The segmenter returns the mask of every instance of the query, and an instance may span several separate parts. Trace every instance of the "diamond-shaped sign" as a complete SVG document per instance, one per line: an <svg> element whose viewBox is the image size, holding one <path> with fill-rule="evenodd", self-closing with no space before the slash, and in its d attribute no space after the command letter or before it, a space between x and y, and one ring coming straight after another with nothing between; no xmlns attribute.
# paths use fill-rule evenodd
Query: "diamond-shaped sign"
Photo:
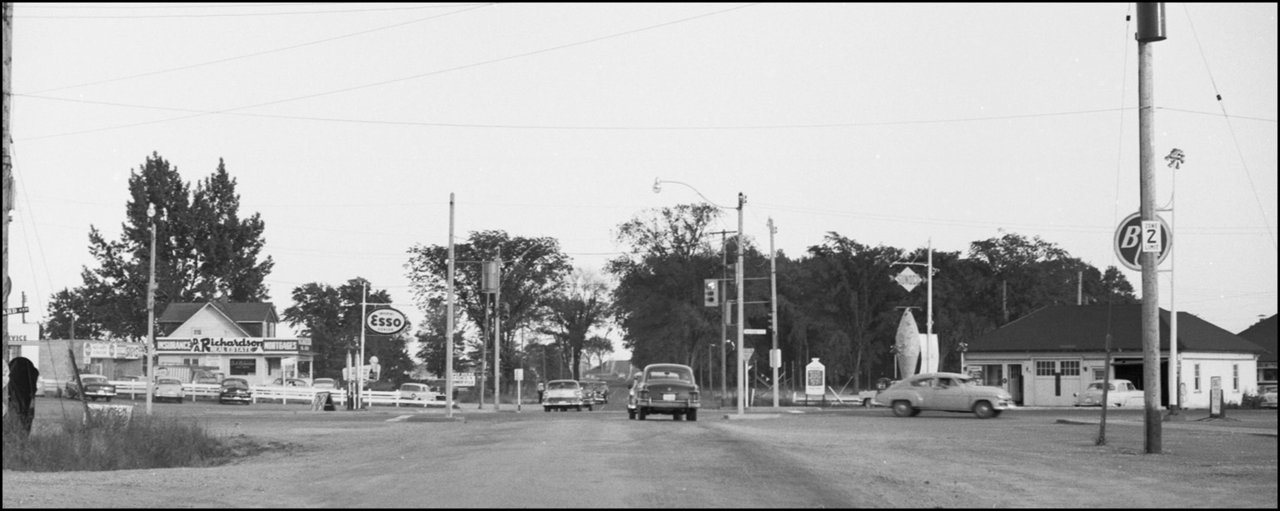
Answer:
<svg viewBox="0 0 1280 511"><path fill-rule="evenodd" d="M909 292L922 283L923 279L910 268L908 267L898 274L894 279L898 284L902 286L905 290Z"/></svg>

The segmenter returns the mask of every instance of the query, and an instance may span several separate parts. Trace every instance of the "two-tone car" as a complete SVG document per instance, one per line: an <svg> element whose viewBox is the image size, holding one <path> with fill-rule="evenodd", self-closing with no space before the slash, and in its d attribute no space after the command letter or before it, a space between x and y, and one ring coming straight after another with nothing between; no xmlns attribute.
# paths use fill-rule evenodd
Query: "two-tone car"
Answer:
<svg viewBox="0 0 1280 511"><path fill-rule="evenodd" d="M156 401L171 400L180 404L184 398L183 382L177 378L169 377L158 377L154 384L152 397Z"/></svg>
<svg viewBox="0 0 1280 511"><path fill-rule="evenodd" d="M592 405L585 403L583 397L583 390L581 384L575 380L563 379L565 380L553 380L547 383L542 402L545 411L549 412L553 410L565 411L571 408L579 411L585 406L590 412Z"/></svg>
<svg viewBox="0 0 1280 511"><path fill-rule="evenodd" d="M1101 406L1103 399L1103 388L1107 389L1106 398L1111 407L1124 407L1143 408L1145 401L1145 395L1143 390L1137 389L1133 383L1126 379L1112 379L1109 383L1103 380L1096 380L1090 383L1084 391L1075 393L1075 406Z"/></svg>
<svg viewBox="0 0 1280 511"><path fill-rule="evenodd" d="M628 419L645 420L649 415L660 414L670 415L677 421L684 419L696 421L700 403L700 391L695 379L693 370L687 365L665 363L649 364L637 376L628 397Z"/></svg>
<svg viewBox="0 0 1280 511"><path fill-rule="evenodd" d="M876 396L875 402L892 407L894 415L901 417L917 416L923 410L972 413L982 419L997 417L1005 410L1014 407L1012 396L1005 388L980 385L969 376L957 373L939 372L918 374L901 380Z"/></svg>
<svg viewBox="0 0 1280 511"><path fill-rule="evenodd" d="M116 395L116 388L114 384L111 384L105 376L94 374L81 374L80 379L84 387L82 392L75 379L72 379L67 382L64 389L64 396L73 399L81 399L86 398L92 401L101 399L109 403Z"/></svg>
<svg viewBox="0 0 1280 511"><path fill-rule="evenodd" d="M593 405L602 405L608 403L609 388L606 382L595 380L581 381L580 383L583 389L584 398L584 402Z"/></svg>
<svg viewBox="0 0 1280 511"><path fill-rule="evenodd" d="M398 398L401 400L433 402L442 402L446 401L446 396L435 389L424 383L408 382L400 385L398 389Z"/></svg>
<svg viewBox="0 0 1280 511"><path fill-rule="evenodd" d="M225 378L220 384L218 400L219 404L232 403L242 403L247 405L252 403L252 393L248 381L242 378Z"/></svg>

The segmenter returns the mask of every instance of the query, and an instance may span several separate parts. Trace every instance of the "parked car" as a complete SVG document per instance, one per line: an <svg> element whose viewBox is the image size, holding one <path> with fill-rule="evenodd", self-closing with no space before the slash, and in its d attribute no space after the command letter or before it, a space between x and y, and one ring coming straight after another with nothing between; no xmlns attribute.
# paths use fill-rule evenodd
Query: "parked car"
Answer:
<svg viewBox="0 0 1280 511"><path fill-rule="evenodd" d="M446 396L426 384L409 382L401 384L398 390L399 395L399 399L404 400L433 402L438 401L442 402L446 400Z"/></svg>
<svg viewBox="0 0 1280 511"><path fill-rule="evenodd" d="M335 379L331 378L317 378L313 381L312 386L313 388L322 389L320 388L329 389L337 389L337 383Z"/></svg>
<svg viewBox="0 0 1280 511"><path fill-rule="evenodd" d="M1263 408L1277 408L1277 385L1273 384L1268 385L1262 385L1259 389L1259 394L1261 398L1260 406Z"/></svg>
<svg viewBox="0 0 1280 511"><path fill-rule="evenodd" d="M83 374L79 377L84 386L84 392L81 392L74 377L66 383L64 390L64 396L73 399L80 399L85 396L92 401L100 399L110 402L112 398L116 396L116 389L115 385L111 384L105 376L93 374Z"/></svg>
<svg viewBox="0 0 1280 511"><path fill-rule="evenodd" d="M671 415L676 422L686 417L689 421L697 421L697 412L700 407L700 391L694 377L694 372L689 366L677 364L659 363L646 366L637 379L629 395L628 418L633 419L645 420L648 415L663 414Z"/></svg>
<svg viewBox="0 0 1280 511"><path fill-rule="evenodd" d="M310 383L304 379L296 378L289 378L283 382L283 385L291 387L311 387ZM280 378L276 378L271 384L277 386L282 386L282 381Z"/></svg>
<svg viewBox="0 0 1280 511"><path fill-rule="evenodd" d="M219 404L232 403L243 403L247 405L252 403L252 393L248 381L242 378L227 378L221 381L218 399Z"/></svg>
<svg viewBox="0 0 1280 511"><path fill-rule="evenodd" d="M1134 407L1139 408L1143 406L1145 402L1144 391L1138 389L1127 379L1111 379L1107 394L1107 400L1113 407ZM1074 394L1076 398L1075 406L1101 406L1103 389L1107 383L1103 380L1095 380L1089 384L1085 390Z"/></svg>
<svg viewBox="0 0 1280 511"><path fill-rule="evenodd" d="M554 409L565 411L572 407L579 412L585 406L590 412L592 405L584 403L582 386L577 380L553 380L547 383L542 403L545 411L549 412Z"/></svg>
<svg viewBox="0 0 1280 511"><path fill-rule="evenodd" d="M999 416L1003 411L1014 406L1012 397L1008 391L999 387L980 385L969 376L957 373L938 372L919 374L902 380L877 395L876 401L891 407L895 416L903 417L916 416L921 411L973 412L979 418L991 418Z"/></svg>
<svg viewBox="0 0 1280 511"><path fill-rule="evenodd" d="M602 381L585 381L580 383L583 389L583 396L584 402L593 405L608 404L609 387L607 383Z"/></svg>
<svg viewBox="0 0 1280 511"><path fill-rule="evenodd" d="M153 399L157 401L166 400L172 400L178 403L182 402L184 397L184 393L181 380L171 377L161 377L156 380L153 389Z"/></svg>

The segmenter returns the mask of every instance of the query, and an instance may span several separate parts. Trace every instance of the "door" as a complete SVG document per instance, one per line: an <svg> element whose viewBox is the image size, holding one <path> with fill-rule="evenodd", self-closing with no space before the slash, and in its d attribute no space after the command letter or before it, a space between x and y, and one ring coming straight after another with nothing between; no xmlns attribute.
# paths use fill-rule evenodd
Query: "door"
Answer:
<svg viewBox="0 0 1280 511"><path fill-rule="evenodd" d="M1014 402L1021 406L1023 403L1023 373L1021 364L1009 364L1007 388L1011 395Z"/></svg>

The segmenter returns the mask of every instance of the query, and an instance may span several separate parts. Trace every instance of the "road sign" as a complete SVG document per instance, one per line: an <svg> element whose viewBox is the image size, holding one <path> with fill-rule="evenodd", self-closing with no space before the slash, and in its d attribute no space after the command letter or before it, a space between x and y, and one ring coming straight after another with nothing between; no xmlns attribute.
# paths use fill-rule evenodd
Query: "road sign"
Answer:
<svg viewBox="0 0 1280 511"><path fill-rule="evenodd" d="M452 375L453 385L456 387L471 387L475 386L475 374L470 372L454 372Z"/></svg>
<svg viewBox="0 0 1280 511"><path fill-rule="evenodd" d="M922 283L923 279L910 268L908 266L893 279L908 292L909 292Z"/></svg>
<svg viewBox="0 0 1280 511"><path fill-rule="evenodd" d="M743 331L744 335L763 335L767 334L767 329L744 329Z"/></svg>
<svg viewBox="0 0 1280 511"><path fill-rule="evenodd" d="M392 308L383 308L372 311L367 315L365 323L368 329L376 333L384 335L392 335L398 333L408 326L409 322L404 314L396 309Z"/></svg>
<svg viewBox="0 0 1280 511"><path fill-rule="evenodd" d="M1163 262L1170 250L1173 242L1171 229L1163 219L1158 217L1158 230L1154 221L1143 222L1140 213L1133 213L1120 223L1115 233L1114 240L1114 248L1118 258L1124 266L1135 271L1142 271L1140 257L1145 252L1157 252L1157 265Z"/></svg>
<svg viewBox="0 0 1280 511"><path fill-rule="evenodd" d="M4 308L4 315L19 314L24 314L29 312L29 308L25 306L21 307L11 308Z"/></svg>

